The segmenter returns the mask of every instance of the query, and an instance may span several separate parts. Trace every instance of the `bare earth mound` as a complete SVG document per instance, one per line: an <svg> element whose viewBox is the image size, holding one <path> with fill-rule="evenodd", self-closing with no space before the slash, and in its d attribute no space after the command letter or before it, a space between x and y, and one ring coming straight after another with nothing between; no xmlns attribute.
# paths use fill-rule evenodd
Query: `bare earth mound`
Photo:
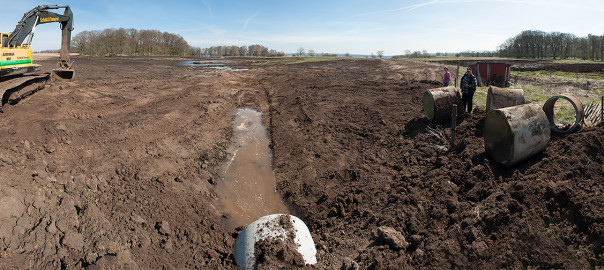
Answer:
<svg viewBox="0 0 604 270"><path fill-rule="evenodd" d="M354 59L302 64L251 65L272 59L232 59L230 66L251 70L235 71L179 66L179 60L163 58L119 58L99 59L75 58L76 82L51 85L15 105L7 106L0 119L0 268L236 268L232 253L237 232L225 230L225 217L216 199L217 168L224 162L231 137L231 111L247 105L263 112L272 142L273 162L279 192L292 212L307 224L317 246L317 269L398 269L412 267L449 268L578 268L603 267L604 221L604 128L589 128L564 136L554 136L545 151L513 167L498 165L485 154L482 135L482 110L465 117L458 126L458 147L445 153L435 146L443 143L429 134L421 103L424 90L439 86L440 68L411 62L374 59ZM260 243L280 261L298 262L295 257L278 257L288 250L277 243ZM46 69L54 68L55 59L39 61ZM276 261L267 257L264 262Z"/></svg>

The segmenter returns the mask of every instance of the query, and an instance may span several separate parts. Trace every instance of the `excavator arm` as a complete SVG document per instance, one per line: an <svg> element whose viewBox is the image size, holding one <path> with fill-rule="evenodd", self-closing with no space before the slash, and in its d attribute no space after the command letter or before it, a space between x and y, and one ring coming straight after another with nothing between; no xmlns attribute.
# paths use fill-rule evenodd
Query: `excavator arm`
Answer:
<svg viewBox="0 0 604 270"><path fill-rule="evenodd" d="M3 47L29 47L34 34L35 27L40 24L51 23L55 22L59 23L62 31L62 36L60 54L60 60L58 63L58 69L53 70L52 77L63 80L72 80L75 74L75 72L71 66L69 51L71 39L71 33L73 30L73 14L69 6L47 5L40 5L26 13L6 40L3 41ZM64 9L63 15L48 11L48 10Z"/></svg>

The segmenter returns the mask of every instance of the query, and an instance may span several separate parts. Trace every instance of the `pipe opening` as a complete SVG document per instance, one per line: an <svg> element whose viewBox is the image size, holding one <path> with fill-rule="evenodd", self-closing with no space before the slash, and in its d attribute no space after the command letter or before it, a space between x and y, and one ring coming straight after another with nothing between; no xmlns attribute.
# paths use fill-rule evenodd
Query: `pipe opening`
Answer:
<svg viewBox="0 0 604 270"><path fill-rule="evenodd" d="M514 136L507 119L505 115L499 111L493 110L487 114L484 124L484 143L488 153L496 162L503 163L512 160L514 151Z"/></svg>
<svg viewBox="0 0 604 270"><path fill-rule="evenodd" d="M573 95L568 93L566 94L559 95L552 97L545 102L543 109L549 121L551 129L559 133L567 133L571 132L577 128L579 124L583 119L583 106L580 100Z"/></svg>

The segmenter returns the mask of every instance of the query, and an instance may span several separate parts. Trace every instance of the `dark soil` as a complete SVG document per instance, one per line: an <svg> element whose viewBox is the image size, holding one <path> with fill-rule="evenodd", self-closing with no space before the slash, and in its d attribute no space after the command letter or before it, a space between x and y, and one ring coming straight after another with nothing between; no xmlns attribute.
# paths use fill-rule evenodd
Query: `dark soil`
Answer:
<svg viewBox="0 0 604 270"><path fill-rule="evenodd" d="M236 72L174 65L182 60L165 58L75 58L76 81L68 83L54 83L17 104L6 106L0 122L0 269L9 268L152 268L185 268L236 269L232 253L237 232L225 230L226 219L216 198L217 168L224 162L231 135L231 111L247 105L263 112L272 142L277 188L293 214L301 218L308 226L317 246L317 269L455 268L474 269L513 268L604 268L604 127L587 128L568 135L554 135L546 150L510 168L493 162L485 153L482 135L483 111L464 116L457 128L457 146L450 152L441 151L442 141L429 134L421 103L424 90L440 86L441 67L399 60L355 59L287 65L251 65L273 59L232 59L231 66L251 70ZM268 243L275 255L266 260L276 259L286 247ZM54 68L56 59L39 62L47 69ZM283 255L285 261L296 263L295 259ZM450 126L436 126L447 133Z"/></svg>
<svg viewBox="0 0 604 270"><path fill-rule="evenodd" d="M254 249L256 258L256 269L292 269L296 267L301 267L306 265L303 257L297 250L298 246L294 241L296 235L294 226L288 215L282 215L276 223L277 224L266 224L265 229L272 231L276 231L282 228L286 233L287 231L285 239L275 238L269 238L256 242Z"/></svg>

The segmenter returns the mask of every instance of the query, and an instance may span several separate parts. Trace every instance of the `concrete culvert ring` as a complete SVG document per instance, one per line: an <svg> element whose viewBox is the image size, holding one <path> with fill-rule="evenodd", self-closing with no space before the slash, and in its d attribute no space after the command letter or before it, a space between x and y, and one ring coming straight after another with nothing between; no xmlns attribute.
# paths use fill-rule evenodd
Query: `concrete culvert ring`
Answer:
<svg viewBox="0 0 604 270"><path fill-rule="evenodd" d="M557 95L548 99L544 104L543 109L547 117L550 124L551 129L556 132L561 133L569 133L575 130L579 124L583 120L584 114L583 105L581 101L574 95L569 93L564 93L566 94ZM556 102L560 99L568 101L572 106L574 110L574 120L572 124L560 121L556 115L555 108Z"/></svg>
<svg viewBox="0 0 604 270"><path fill-rule="evenodd" d="M423 97L423 106L425 114L428 120L432 122L445 122L450 120L453 109L453 105L457 104L458 115L462 115L464 110L461 103L461 96L455 87L450 86L448 87L444 87L425 90Z"/></svg>
<svg viewBox="0 0 604 270"><path fill-rule="evenodd" d="M551 130L546 115L539 104L527 104L493 110L488 113L484 121L484 143L486 152L494 160L499 163L506 165L511 165L530 157L544 149L547 145L551 137Z"/></svg>

